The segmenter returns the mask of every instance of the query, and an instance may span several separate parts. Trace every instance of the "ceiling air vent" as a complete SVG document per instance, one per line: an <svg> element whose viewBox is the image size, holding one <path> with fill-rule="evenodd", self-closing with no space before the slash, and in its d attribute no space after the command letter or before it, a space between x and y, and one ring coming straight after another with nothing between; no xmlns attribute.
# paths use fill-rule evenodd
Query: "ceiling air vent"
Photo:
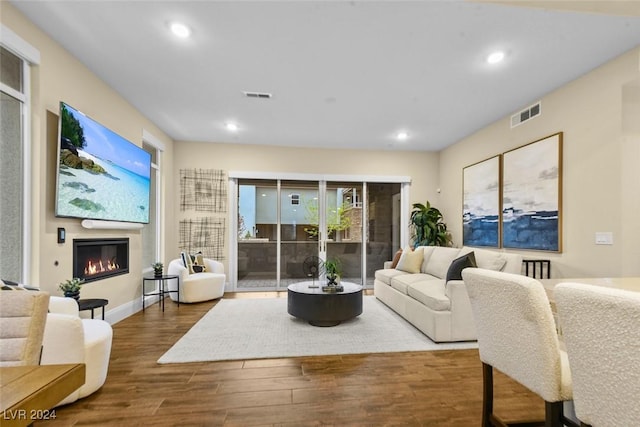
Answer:
<svg viewBox="0 0 640 427"><path fill-rule="evenodd" d="M531 119L540 115L541 113L541 103L539 100L538 102L511 116L511 129Z"/></svg>
<svg viewBox="0 0 640 427"><path fill-rule="evenodd" d="M244 91L243 93L246 97L251 98L265 99L269 99L273 96L271 93L257 92L252 92Z"/></svg>

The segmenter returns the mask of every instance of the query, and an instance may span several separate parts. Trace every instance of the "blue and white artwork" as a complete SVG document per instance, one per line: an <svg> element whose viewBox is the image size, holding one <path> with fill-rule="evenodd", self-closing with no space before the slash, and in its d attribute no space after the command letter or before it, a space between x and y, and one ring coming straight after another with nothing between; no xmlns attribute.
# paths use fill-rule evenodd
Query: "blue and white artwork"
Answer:
<svg viewBox="0 0 640 427"><path fill-rule="evenodd" d="M500 184L499 180L500 172L500 155L464 168L463 173L463 244L467 246L478 246L499 247L500 241L499 236L500 218L499 213L500 205L499 198Z"/></svg>
<svg viewBox="0 0 640 427"><path fill-rule="evenodd" d="M562 132L503 154L502 225L503 232L502 243L505 248L528 249L561 252L561 202L560 198L561 180L561 168Z"/></svg>

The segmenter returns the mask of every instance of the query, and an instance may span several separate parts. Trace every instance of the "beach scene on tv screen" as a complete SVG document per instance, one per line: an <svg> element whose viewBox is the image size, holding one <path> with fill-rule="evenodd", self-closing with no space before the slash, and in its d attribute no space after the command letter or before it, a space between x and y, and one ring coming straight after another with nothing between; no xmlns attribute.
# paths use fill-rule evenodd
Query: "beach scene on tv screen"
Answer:
<svg viewBox="0 0 640 427"><path fill-rule="evenodd" d="M60 120L60 152L59 156L56 210L56 215L68 217L147 223L149 218L150 154L69 106L61 103Z"/></svg>

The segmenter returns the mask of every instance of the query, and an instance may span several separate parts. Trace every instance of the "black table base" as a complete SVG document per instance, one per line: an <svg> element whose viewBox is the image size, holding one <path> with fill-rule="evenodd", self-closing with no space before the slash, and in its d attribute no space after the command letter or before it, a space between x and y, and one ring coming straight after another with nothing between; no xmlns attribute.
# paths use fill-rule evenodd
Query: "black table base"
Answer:
<svg viewBox="0 0 640 427"><path fill-rule="evenodd" d="M149 296L153 296L157 295L159 299L159 305L164 313L164 301L165 297L171 293L177 293L177 302L179 308L180 292L180 281L178 275L163 275L161 276L147 276L143 277L142 286L142 306L143 312L145 309L145 297ZM147 281L158 282L158 292L145 293L145 284ZM168 285L166 282L170 280L176 280L177 285L175 291L168 290Z"/></svg>
<svg viewBox="0 0 640 427"><path fill-rule="evenodd" d="M361 314L363 309L363 302L362 287L358 285L346 283L343 284L344 290L341 292L323 292L321 288L308 288L312 282L302 282L288 286L288 314L307 321L313 326L326 327L335 326L344 321L352 319Z"/></svg>

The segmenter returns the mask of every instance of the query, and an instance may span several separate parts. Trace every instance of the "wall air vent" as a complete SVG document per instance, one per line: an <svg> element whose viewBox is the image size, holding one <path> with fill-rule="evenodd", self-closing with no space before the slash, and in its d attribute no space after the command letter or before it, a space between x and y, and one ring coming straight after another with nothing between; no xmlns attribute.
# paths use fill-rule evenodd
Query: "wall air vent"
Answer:
<svg viewBox="0 0 640 427"><path fill-rule="evenodd" d="M540 115L541 113L541 101L538 102L511 116L511 129L531 119Z"/></svg>
<svg viewBox="0 0 640 427"><path fill-rule="evenodd" d="M270 93L258 92L252 92L244 91L243 93L246 97L251 98L266 99L270 99L274 96Z"/></svg>

